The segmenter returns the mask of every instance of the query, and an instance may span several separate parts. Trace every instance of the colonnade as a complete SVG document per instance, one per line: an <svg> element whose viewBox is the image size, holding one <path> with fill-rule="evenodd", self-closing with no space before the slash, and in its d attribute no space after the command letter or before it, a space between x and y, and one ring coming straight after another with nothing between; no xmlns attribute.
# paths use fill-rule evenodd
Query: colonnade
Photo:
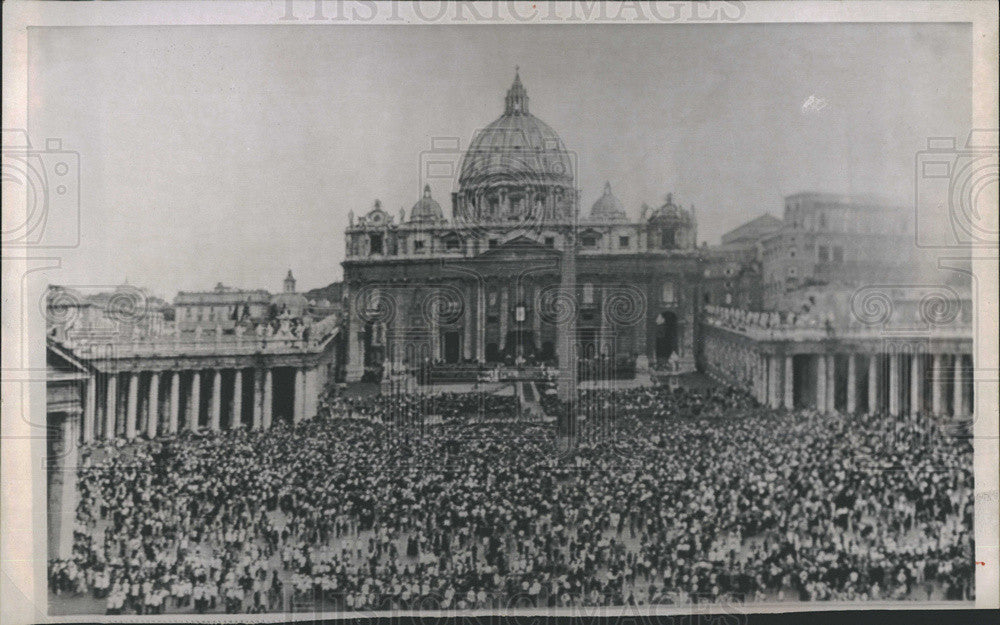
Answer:
<svg viewBox="0 0 1000 625"><path fill-rule="evenodd" d="M316 415L319 395L322 389L321 369L314 367L219 368L160 371L135 371L92 374L86 382L81 437L84 442L100 439L124 438L128 440L178 434L182 430L196 431L205 430L216 432L236 428L268 429L277 417L290 418L294 424Z"/></svg>
<svg viewBox="0 0 1000 625"><path fill-rule="evenodd" d="M813 407L821 413L840 411L851 413L863 411L870 414L885 413L895 416L924 414L947 415L959 417L972 415L973 409L972 356L959 353L871 353L768 354L758 353L752 386L753 394L758 401L773 408Z"/></svg>

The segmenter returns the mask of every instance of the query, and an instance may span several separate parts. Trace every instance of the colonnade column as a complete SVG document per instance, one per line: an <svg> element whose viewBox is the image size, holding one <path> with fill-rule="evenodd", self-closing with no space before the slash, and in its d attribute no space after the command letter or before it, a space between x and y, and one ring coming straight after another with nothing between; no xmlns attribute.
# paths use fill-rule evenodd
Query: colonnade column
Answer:
<svg viewBox="0 0 1000 625"><path fill-rule="evenodd" d="M857 374L856 370L857 366L857 358L856 354L852 353L848 356L847 384L846 401L846 411L850 414L856 413L857 408Z"/></svg>
<svg viewBox="0 0 1000 625"><path fill-rule="evenodd" d="M257 430L261 428L262 422L263 398L263 371L259 369L254 369L253 378L253 402L252 429Z"/></svg>
<svg viewBox="0 0 1000 625"><path fill-rule="evenodd" d="M300 367L295 369L294 393L293 402L293 423L298 424L303 420L304 416L305 380L304 369Z"/></svg>
<svg viewBox="0 0 1000 625"><path fill-rule="evenodd" d="M888 356L889 360L889 414L892 416L898 416L900 412L900 360L901 356L897 353L893 353Z"/></svg>
<svg viewBox="0 0 1000 625"><path fill-rule="evenodd" d="M878 399L879 398L878 387L878 354L871 354L868 358L868 367L867 410L868 414L874 414L880 410Z"/></svg>
<svg viewBox="0 0 1000 625"><path fill-rule="evenodd" d="M82 438L83 442L89 442L93 440L95 431L96 401L97 387L97 379L96 375L92 375L87 379Z"/></svg>
<svg viewBox="0 0 1000 625"><path fill-rule="evenodd" d="M957 417L966 415L965 385L963 363L964 357L960 354L956 354L954 358L954 403L953 414Z"/></svg>
<svg viewBox="0 0 1000 625"><path fill-rule="evenodd" d="M932 374L929 381L932 385L932 412L936 415L942 415L944 412L943 400L944 396L944 357L940 354L934 354L932 358Z"/></svg>
<svg viewBox="0 0 1000 625"><path fill-rule="evenodd" d="M242 427L242 405L243 393L242 370L237 368L234 373L233 392L233 413L230 425L230 428L238 427Z"/></svg>
<svg viewBox="0 0 1000 625"><path fill-rule="evenodd" d="M264 376L264 385L262 419L263 429L269 429L272 421L273 393L273 375L271 369L266 369Z"/></svg>
<svg viewBox="0 0 1000 625"><path fill-rule="evenodd" d="M768 355L769 369L768 398L769 407L777 409L780 404L780 394L781 372L780 373L781 362L780 357L776 355Z"/></svg>
<svg viewBox="0 0 1000 625"><path fill-rule="evenodd" d="M316 368L308 368L305 373L305 396L304 400L305 406L305 418L308 419L315 417L318 409L318 390L316 387L318 372Z"/></svg>
<svg viewBox="0 0 1000 625"><path fill-rule="evenodd" d="M171 384L170 412L169 431L172 434L176 434L179 426L180 400L180 386L181 382L180 373L175 371L172 375Z"/></svg>
<svg viewBox="0 0 1000 625"><path fill-rule="evenodd" d="M157 435L159 406L159 383L160 373L153 371L151 375L149 391L149 403L147 425L147 436L152 439Z"/></svg>
<svg viewBox="0 0 1000 625"><path fill-rule="evenodd" d="M823 413L827 412L827 360L825 354L820 354L816 356L816 364L817 368L816 377L816 408L818 412Z"/></svg>
<svg viewBox="0 0 1000 625"><path fill-rule="evenodd" d="M131 440L136 437L136 427L138 407L138 392L139 374L134 372L129 374L129 382L128 397L126 411L126 439Z"/></svg>
<svg viewBox="0 0 1000 625"><path fill-rule="evenodd" d="M213 373L212 395L210 409L210 427L211 431L216 432L221 429L221 370L215 369Z"/></svg>
<svg viewBox="0 0 1000 625"><path fill-rule="evenodd" d="M188 429L192 431L197 431L200 424L200 395L201 389L200 376L200 372L196 370L192 372L191 393L190 401L192 409L189 411L188 424Z"/></svg>
<svg viewBox="0 0 1000 625"><path fill-rule="evenodd" d="M922 411L922 393L921 376L920 355L915 353L911 356L910 377L910 402L909 411L910 415L916 415Z"/></svg>
<svg viewBox="0 0 1000 625"><path fill-rule="evenodd" d="M784 383L784 406L786 410L794 410L794 357L788 354L785 358Z"/></svg>

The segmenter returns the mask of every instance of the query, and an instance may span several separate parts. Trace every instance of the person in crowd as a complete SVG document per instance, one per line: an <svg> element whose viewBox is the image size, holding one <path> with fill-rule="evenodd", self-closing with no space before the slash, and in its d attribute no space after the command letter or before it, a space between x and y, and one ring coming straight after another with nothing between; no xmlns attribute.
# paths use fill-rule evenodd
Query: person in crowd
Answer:
<svg viewBox="0 0 1000 625"><path fill-rule="evenodd" d="M205 434L187 433L126 445L101 440L83 449L73 557L49 563L49 583L53 593L105 598L107 614L235 613L293 610L477 609L775 601L972 599L972 452L970 438L944 435L933 417L850 416L768 410L740 391L723 388L651 387L581 392L576 404L582 426L574 453L559 453L553 425L517 419L517 399L480 393L377 396L360 399L327 394L319 418L262 431L245 428ZM550 414L567 407L543 392L539 399Z"/></svg>

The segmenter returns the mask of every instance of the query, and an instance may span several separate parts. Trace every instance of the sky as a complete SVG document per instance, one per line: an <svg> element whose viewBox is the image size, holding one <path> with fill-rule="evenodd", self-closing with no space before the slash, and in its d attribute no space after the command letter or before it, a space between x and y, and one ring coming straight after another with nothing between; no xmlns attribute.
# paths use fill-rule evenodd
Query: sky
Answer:
<svg viewBox="0 0 1000 625"><path fill-rule="evenodd" d="M638 217L641 204L660 205L668 192L681 204L698 208L699 238L715 244L723 233L765 212L781 217L784 196L805 190L875 194L913 203L915 157L931 137L968 135L971 113L971 28L963 24L655 25L469 25L227 26L40 28L29 33L29 135L35 147L51 136L80 154L80 245L61 254L62 268L52 273L51 282L68 285L136 284L170 300L178 290L206 290L218 283L277 291L291 268L302 291L340 280L348 213L365 214L377 198L393 214L416 203L424 182L420 166L435 139L454 139L464 148L475 132L498 117L517 65L530 99L530 110L559 133L578 164L577 183L584 215L608 181L632 217ZM449 214L453 180L434 179L432 192Z"/></svg>

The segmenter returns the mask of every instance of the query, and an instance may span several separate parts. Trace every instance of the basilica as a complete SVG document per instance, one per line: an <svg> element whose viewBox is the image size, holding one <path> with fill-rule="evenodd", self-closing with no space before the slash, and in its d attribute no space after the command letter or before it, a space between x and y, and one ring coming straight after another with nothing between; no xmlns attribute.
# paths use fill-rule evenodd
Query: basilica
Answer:
<svg viewBox="0 0 1000 625"><path fill-rule="evenodd" d="M632 221L607 182L599 199L585 212L579 205L574 159L557 132L530 112L528 92L517 74L505 97L502 115L475 134L459 165L457 187L447 214L427 184L411 210L393 215L378 202L357 219L352 212L346 235L344 285L348 306L346 379L353 382L390 364L409 367L428 362L451 366L531 362L557 364L559 329L571 328L574 358L621 361L640 371L659 366L693 367L699 270L696 212L677 205L670 195L658 208L643 207L639 221Z"/></svg>

